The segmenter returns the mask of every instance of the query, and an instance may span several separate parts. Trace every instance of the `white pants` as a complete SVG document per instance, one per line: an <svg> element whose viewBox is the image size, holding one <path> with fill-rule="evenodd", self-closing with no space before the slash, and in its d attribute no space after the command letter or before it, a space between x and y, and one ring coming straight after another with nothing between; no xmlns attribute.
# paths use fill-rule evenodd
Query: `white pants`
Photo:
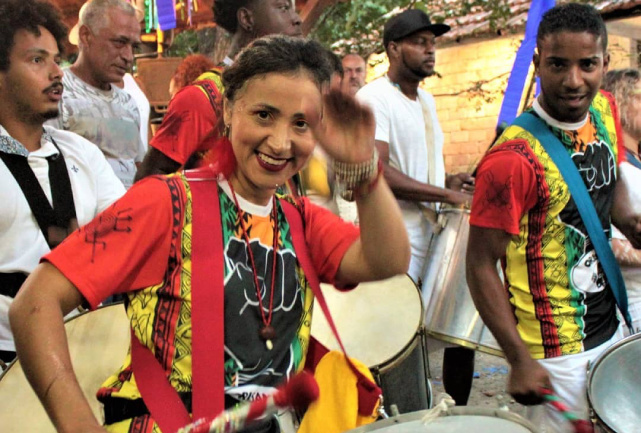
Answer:
<svg viewBox="0 0 641 433"><path fill-rule="evenodd" d="M423 219L419 230L414 230L408 231L411 250L411 257L408 274L417 285L420 279L425 278L427 256L433 233L433 229L430 222L424 219Z"/></svg>
<svg viewBox="0 0 641 433"><path fill-rule="evenodd" d="M589 419L589 411L587 399L587 373L588 363L592 362L608 348L623 337L623 326L620 326L611 339L597 347L582 353L551 358L538 361L549 373L554 391L573 413L582 419ZM527 418L540 429L540 433L573 433L574 431L570 423L563 418L559 413L549 405L530 406L527 409Z"/></svg>
<svg viewBox="0 0 641 433"><path fill-rule="evenodd" d="M631 316L632 322L633 333L635 334L641 332L641 301L637 301L629 304L628 308ZM626 334L630 334L627 331Z"/></svg>

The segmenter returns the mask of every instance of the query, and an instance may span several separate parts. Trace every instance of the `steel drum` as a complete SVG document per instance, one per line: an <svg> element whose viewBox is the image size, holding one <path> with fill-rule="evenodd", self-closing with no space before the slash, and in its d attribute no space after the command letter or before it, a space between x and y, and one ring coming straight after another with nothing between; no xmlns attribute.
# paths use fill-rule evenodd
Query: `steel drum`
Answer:
<svg viewBox="0 0 641 433"><path fill-rule="evenodd" d="M352 291L340 291L328 284L321 284L321 288L348 355L357 359L369 367L375 379L383 391L384 404L387 408L394 404L401 414L431 407L431 388L423 323L423 309L420 292L410 277L405 274L381 281L362 283ZM319 306L315 302L311 331L312 336L330 350L341 350Z"/></svg>
<svg viewBox="0 0 641 433"><path fill-rule="evenodd" d="M589 368L587 385L588 389L588 398L592 415L601 431L617 433L628 433L641 431L641 334L635 334L617 342L600 355Z"/></svg>
<svg viewBox="0 0 641 433"><path fill-rule="evenodd" d="M130 337L129 322L122 303L108 306L75 316L66 322L65 326L73 367L81 387L97 419L103 422L102 406L96 399L96 392L105 380L119 369L128 351ZM55 433L56 431L39 400L27 381L19 361L14 361L0 377L0 432L5 433Z"/></svg>
<svg viewBox="0 0 641 433"><path fill-rule="evenodd" d="M437 339L494 355L503 356L501 349L491 333L482 321L471 297L466 279L466 255L469 232L469 210L444 208L440 211L434 234L427 257L425 274L422 285L423 299L426 306L425 322L428 334Z"/></svg>
<svg viewBox="0 0 641 433"><path fill-rule="evenodd" d="M354 429L348 433L365 433L369 432L386 433L468 433L472 432L485 433L533 433L537 431L533 425L518 415L502 409L495 409L479 407L453 407L436 419L427 423L422 422L422 418L426 415L428 411L421 411L394 417Z"/></svg>

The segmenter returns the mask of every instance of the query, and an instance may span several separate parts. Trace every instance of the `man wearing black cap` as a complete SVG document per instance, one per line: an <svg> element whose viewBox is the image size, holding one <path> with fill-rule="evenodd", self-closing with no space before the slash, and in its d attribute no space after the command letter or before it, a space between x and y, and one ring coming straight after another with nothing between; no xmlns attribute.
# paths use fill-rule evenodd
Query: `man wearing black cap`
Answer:
<svg viewBox="0 0 641 433"><path fill-rule="evenodd" d="M450 27L444 24L433 24L428 15L419 10L409 9L393 17L385 24L383 41L389 60L389 69L386 75L364 86L357 94L357 98L371 106L376 116L376 144L384 165L384 176L399 202L410 239L412 252L409 275L418 284L424 276L425 261L432 232L432 223L435 219L436 202L458 204L470 202L474 188L474 179L466 173L446 175L442 151L444 137L437 118L434 97L418 87L421 81L435 73L435 38L449 31ZM473 351L465 351L456 355L465 349L451 348L446 350L444 365L444 379L446 390L454 397L458 404L465 404L469 395L473 370ZM428 303L432 288L423 287L424 303Z"/></svg>

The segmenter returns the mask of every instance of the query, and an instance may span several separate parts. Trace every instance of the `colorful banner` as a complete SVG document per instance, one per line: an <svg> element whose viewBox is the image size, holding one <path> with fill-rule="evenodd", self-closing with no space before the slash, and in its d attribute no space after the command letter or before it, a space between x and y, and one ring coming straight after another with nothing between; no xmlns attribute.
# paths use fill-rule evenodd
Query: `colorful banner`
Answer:
<svg viewBox="0 0 641 433"><path fill-rule="evenodd" d="M548 10L555 6L555 0L532 0L526 23L525 37L517 53L513 67L507 85L497 124L497 128L503 124L507 125L511 124L518 114L519 106L523 95L523 91L530 67L536 45L536 38L539 24L544 13Z"/></svg>
<svg viewBox="0 0 641 433"><path fill-rule="evenodd" d="M155 0L156 4L156 12L158 23L159 28L164 31L169 30L176 28L176 14L175 9L174 0Z"/></svg>

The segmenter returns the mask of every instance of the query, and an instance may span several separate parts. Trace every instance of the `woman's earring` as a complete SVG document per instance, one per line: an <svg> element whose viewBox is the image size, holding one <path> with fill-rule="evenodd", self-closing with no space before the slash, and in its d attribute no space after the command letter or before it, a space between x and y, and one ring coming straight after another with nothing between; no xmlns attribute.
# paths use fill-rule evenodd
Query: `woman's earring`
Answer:
<svg viewBox="0 0 641 433"><path fill-rule="evenodd" d="M224 127L223 135L225 138L229 138L230 136L230 132L231 128L230 124L226 124Z"/></svg>

